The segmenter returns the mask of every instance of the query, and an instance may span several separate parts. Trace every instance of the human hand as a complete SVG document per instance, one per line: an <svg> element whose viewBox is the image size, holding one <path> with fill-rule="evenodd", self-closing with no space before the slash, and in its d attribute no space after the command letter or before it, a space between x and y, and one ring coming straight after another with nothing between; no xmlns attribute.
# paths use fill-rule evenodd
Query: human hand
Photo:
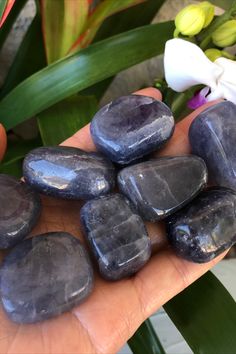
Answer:
<svg viewBox="0 0 236 354"><path fill-rule="evenodd" d="M163 226L159 223L146 223L149 234L152 240L154 253L148 264L133 277L116 282L107 282L96 274L95 281L95 289L89 298L82 304L70 311L56 318L32 325L19 325L10 321L2 309L0 311L0 353L17 354L47 353L66 354L104 353L109 354L117 352L125 342L129 339L144 320L170 299L207 271L222 258L224 254L209 263L203 264L197 264L181 259L175 255L167 243ZM80 202L58 200L42 196L43 204L43 209L41 218L38 224L33 230L32 235L53 231L66 231L77 237L82 238L79 223L79 216ZM156 156L186 154L190 152L187 133L189 125L196 115L207 107L205 106L193 113L177 124L175 132L169 144L160 152L156 153ZM66 141L62 145L78 147L85 150L92 151L95 147L90 137L89 126L86 126ZM161 99L161 94L156 89L148 88L137 93Z"/></svg>

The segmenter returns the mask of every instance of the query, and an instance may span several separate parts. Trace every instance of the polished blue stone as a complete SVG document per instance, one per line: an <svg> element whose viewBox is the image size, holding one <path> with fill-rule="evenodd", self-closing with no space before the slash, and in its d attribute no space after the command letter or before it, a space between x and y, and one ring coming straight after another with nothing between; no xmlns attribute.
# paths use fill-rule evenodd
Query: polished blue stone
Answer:
<svg viewBox="0 0 236 354"><path fill-rule="evenodd" d="M236 195L234 191L224 187L214 187L202 193L188 205L181 210L169 217L167 221L167 234L170 242L177 254L184 258L194 262L201 263L210 261L225 250L231 247L236 241L236 217L235 213Z"/></svg>
<svg viewBox="0 0 236 354"><path fill-rule="evenodd" d="M4 259L1 269L1 279L0 288L2 304L9 317L14 321L20 323L32 323L50 318L69 310L76 306L86 299L93 289L93 270L86 251L78 239L65 232L53 232L28 239L17 245Z"/></svg>
<svg viewBox="0 0 236 354"><path fill-rule="evenodd" d="M135 206L139 213L145 220L154 221L162 219L181 208L197 195L203 188L207 181L207 171L206 166L203 160L196 156L191 155L187 156L165 157L152 160L127 167L120 171L118 175L118 182L120 191L128 197Z"/></svg>
<svg viewBox="0 0 236 354"><path fill-rule="evenodd" d="M191 125L189 132L189 136L192 152L204 159L208 168L210 181L218 185L236 189L236 105L228 101L224 101L213 106L200 113Z"/></svg>
<svg viewBox="0 0 236 354"><path fill-rule="evenodd" d="M5 249L13 246L27 236L35 225L40 215L41 209L41 203L39 195L30 187L23 182L14 177L3 174L0 174L0 249Z"/></svg>
<svg viewBox="0 0 236 354"><path fill-rule="evenodd" d="M91 134L96 147L113 161L119 164L128 164L133 161L137 160L163 146L169 140L173 133L174 129L174 119L172 113L168 107L162 102L150 97L138 95L130 95L118 98L105 106L96 113L91 123Z"/></svg>
<svg viewBox="0 0 236 354"><path fill-rule="evenodd" d="M117 280L131 275L138 271L149 260L151 253L151 244L143 222L139 215L133 210L129 201L123 196L119 194L114 194L107 196L98 198L87 202L81 209L81 220L85 230L88 240L98 264L101 275L108 280Z"/></svg>
<svg viewBox="0 0 236 354"><path fill-rule="evenodd" d="M25 158L23 166L23 174L27 183L40 192L47 195L67 199L89 199L109 193L113 188L115 184L115 169L111 162L100 154L96 153L89 153L73 147L58 146L56 147L41 147L31 151Z"/></svg>

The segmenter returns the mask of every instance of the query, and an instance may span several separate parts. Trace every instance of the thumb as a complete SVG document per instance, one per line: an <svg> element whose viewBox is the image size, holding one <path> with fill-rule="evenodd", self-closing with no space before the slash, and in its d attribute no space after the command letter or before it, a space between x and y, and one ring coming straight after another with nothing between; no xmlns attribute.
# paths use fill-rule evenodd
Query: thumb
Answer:
<svg viewBox="0 0 236 354"><path fill-rule="evenodd" d="M6 132L2 124L0 124L0 161L1 161L5 153L7 144L7 137Z"/></svg>

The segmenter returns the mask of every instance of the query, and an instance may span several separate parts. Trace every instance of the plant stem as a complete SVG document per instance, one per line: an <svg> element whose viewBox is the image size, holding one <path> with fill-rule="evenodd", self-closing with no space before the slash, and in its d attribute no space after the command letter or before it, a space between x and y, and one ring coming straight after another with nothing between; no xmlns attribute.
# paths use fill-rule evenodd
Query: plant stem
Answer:
<svg viewBox="0 0 236 354"><path fill-rule="evenodd" d="M214 19L214 20L211 24L202 34L200 46L204 51L206 49L208 45L211 40L212 33L219 27L224 23L229 20L233 19L236 14L236 1L233 1L231 7L223 14Z"/></svg>

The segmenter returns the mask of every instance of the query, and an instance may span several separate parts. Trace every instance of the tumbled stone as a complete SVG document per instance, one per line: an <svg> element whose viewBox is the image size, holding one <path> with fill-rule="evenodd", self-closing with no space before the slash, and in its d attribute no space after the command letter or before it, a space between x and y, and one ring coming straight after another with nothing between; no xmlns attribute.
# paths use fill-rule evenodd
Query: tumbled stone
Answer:
<svg viewBox="0 0 236 354"><path fill-rule="evenodd" d="M52 232L28 239L17 245L6 257L3 262L1 270L1 281L0 288L3 306L9 317L14 321L20 323L32 323L53 317L71 309L82 302L91 293L93 286L93 271L85 249L78 239L65 232Z"/></svg>
<svg viewBox="0 0 236 354"><path fill-rule="evenodd" d="M175 214L169 217L167 221L167 230L168 238L173 247L178 255L188 260L199 263L208 262L224 251L232 246L236 241L236 218L235 214L236 198L236 193L232 190L222 187L216 187L203 192L191 203Z"/></svg>
<svg viewBox="0 0 236 354"><path fill-rule="evenodd" d="M87 202L81 209L81 220L91 248L98 263L100 272L103 277L109 280L117 280L131 275L139 270L149 260L151 253L151 249L150 240L148 236L143 222L139 215L133 210L129 201L123 196L119 194L115 194L99 198Z"/></svg>
<svg viewBox="0 0 236 354"><path fill-rule="evenodd" d="M236 105L228 101L224 101L213 106L200 113L191 125L189 132L189 138L193 153L203 158L205 161L208 168L210 180L215 184L231 188L236 189L236 140Z"/></svg>
<svg viewBox="0 0 236 354"><path fill-rule="evenodd" d="M55 147L40 147L30 152L25 158L23 166L23 174L27 183L40 192L47 195L67 199L89 199L107 194L113 189L115 182L115 169L111 162L101 155L97 153L89 153L77 148L61 146Z"/></svg>
<svg viewBox="0 0 236 354"><path fill-rule="evenodd" d="M203 160L193 155L186 156L166 157L155 159L132 166L127 167L120 171L118 175L118 183L121 192L132 201L139 213L145 220L154 221L160 220L181 208L197 195L201 191L205 185L207 180L207 173L206 166Z"/></svg>
<svg viewBox="0 0 236 354"><path fill-rule="evenodd" d="M39 195L32 190L29 186L14 177L3 174L0 174L0 249L5 249L13 246L27 236L30 232L38 220L41 210L41 204Z"/></svg>
<svg viewBox="0 0 236 354"><path fill-rule="evenodd" d="M150 153L159 148L169 140L173 133L174 129L174 119L172 113L168 107L162 102L150 97L138 95L130 95L118 98L105 106L96 113L91 123L91 134L96 147L106 155L113 161L119 164L128 164Z"/></svg>

